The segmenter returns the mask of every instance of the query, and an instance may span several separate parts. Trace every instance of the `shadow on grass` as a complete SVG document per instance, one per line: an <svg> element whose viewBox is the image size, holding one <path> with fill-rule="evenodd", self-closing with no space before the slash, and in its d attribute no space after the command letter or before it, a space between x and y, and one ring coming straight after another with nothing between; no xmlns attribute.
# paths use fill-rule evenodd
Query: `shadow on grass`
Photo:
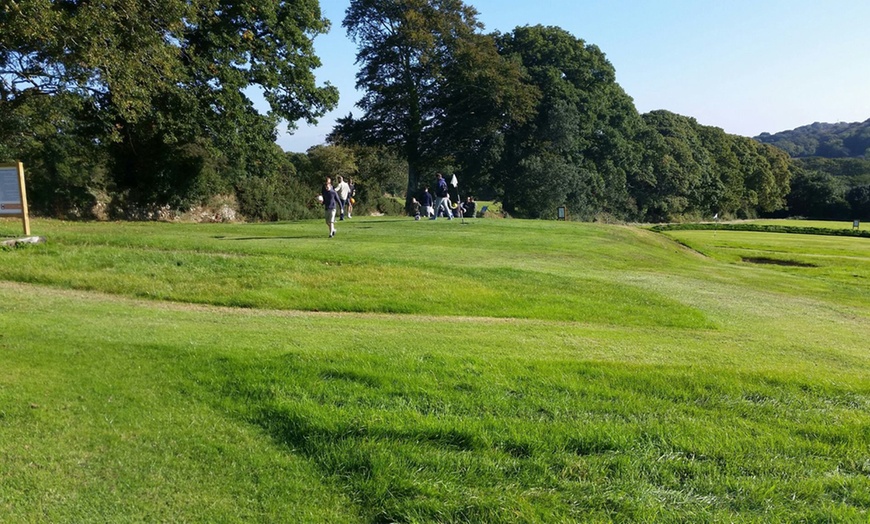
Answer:
<svg viewBox="0 0 870 524"><path fill-rule="evenodd" d="M774 265L790 267L797 267L810 268L819 267L815 264L802 262L791 260L768 258L770 257L742 257L742 261L748 263L768 265Z"/></svg>
<svg viewBox="0 0 870 524"><path fill-rule="evenodd" d="M217 236L211 237L219 240L238 241L263 240L295 240L302 239L319 238L321 235L316 236L309 235L305 236L260 236L240 237L230 238L223 236Z"/></svg>
<svg viewBox="0 0 870 524"><path fill-rule="evenodd" d="M520 378L484 393L452 416L427 416L413 401L392 405L381 397L389 393L406 396L408 390L375 373L339 367L332 361L310 362L290 353L269 360L220 357L198 365L193 373L208 399L227 413L261 429L277 445L306 459L354 499L367 522L515 522L528 503L542 504L541 499L518 498L514 503L498 495L521 479L554 490L552 521L569 521L572 493L580 484L570 479L580 475L596 482L614 477L638 492L686 483L683 491L701 490L706 497L711 482L727 477L746 482L771 469L789 471L795 460L779 458L791 454L821 456L828 466L850 460L853 482L861 482L866 447L858 428L863 427L864 396L828 384L786 375L709 373L680 366L623 365L582 362L560 363L552 381ZM558 420L543 423L534 406L552 404L566 413ZM474 405L488 406L494 421L482 425L470 421ZM598 500L601 517L624 502L623 496ZM453 383L444 383L444 390L427 392L447 402L455 401ZM792 444L769 454L753 442L781 441ZM505 431L514 423L528 428L544 423L549 427L528 433ZM465 495L480 492L480 481L497 487L471 502ZM852 421L827 429L829 417ZM765 478L750 487L761 493ZM857 508L863 499L844 502ZM513 390L523 393L501 401ZM579 501L594 511L587 497ZM506 427L494 420L504 417Z"/></svg>
<svg viewBox="0 0 870 524"><path fill-rule="evenodd" d="M304 454L332 474L343 473L335 468L326 458L329 454L324 452L328 449L334 450L344 444L355 449L361 440L391 441L389 448L404 444L422 444L431 445L446 451L462 452L479 451L486 446L477 435L470 432L451 427L431 427L403 430L379 427L375 428L352 421L323 421L317 422L288 408L271 405L263 408L255 420L257 424L264 428L274 440Z"/></svg>

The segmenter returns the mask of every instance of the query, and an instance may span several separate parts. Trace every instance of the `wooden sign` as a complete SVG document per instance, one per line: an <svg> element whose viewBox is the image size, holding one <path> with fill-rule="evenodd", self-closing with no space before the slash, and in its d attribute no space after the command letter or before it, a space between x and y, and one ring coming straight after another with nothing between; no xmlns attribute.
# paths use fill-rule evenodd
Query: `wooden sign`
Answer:
<svg viewBox="0 0 870 524"><path fill-rule="evenodd" d="M21 217L24 229L24 236L30 236L30 230L28 210L24 177L23 164L19 162L15 164L0 164L0 217Z"/></svg>

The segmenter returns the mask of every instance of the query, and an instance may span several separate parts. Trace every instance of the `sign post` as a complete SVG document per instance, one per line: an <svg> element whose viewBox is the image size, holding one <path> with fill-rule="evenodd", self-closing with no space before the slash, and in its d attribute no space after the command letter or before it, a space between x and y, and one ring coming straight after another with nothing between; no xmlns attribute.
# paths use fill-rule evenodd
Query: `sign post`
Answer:
<svg viewBox="0 0 870 524"><path fill-rule="evenodd" d="M25 236L30 236L30 228L25 186L23 164L19 162L14 164L0 164L0 217L21 217Z"/></svg>
<svg viewBox="0 0 870 524"><path fill-rule="evenodd" d="M562 221L566 220L566 210L565 206L561 206L557 207L557 220L561 220Z"/></svg>

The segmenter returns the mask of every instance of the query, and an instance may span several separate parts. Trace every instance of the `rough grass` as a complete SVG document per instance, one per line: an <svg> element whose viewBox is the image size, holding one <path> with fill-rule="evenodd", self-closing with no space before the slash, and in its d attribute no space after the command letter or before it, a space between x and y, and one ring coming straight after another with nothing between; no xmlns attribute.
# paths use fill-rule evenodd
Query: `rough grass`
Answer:
<svg viewBox="0 0 870 524"><path fill-rule="evenodd" d="M669 232L695 252L662 235L626 227L498 220L469 223L360 220L342 223L337 239L326 240L319 222L267 225L81 224L35 221L50 244L0 252L0 522L152 521L423 522L680 522L867 521L870 504L870 372L866 239L810 237L741 232ZM816 268L741 263L743 253L769 253L787 248L790 258L823 260ZM843 285L844 270L856 274L854 290Z"/></svg>

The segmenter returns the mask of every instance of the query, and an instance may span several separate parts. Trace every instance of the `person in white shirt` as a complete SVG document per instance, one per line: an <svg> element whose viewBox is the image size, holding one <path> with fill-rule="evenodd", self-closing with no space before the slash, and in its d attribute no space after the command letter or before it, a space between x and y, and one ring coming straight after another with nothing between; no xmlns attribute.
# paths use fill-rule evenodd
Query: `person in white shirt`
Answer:
<svg viewBox="0 0 870 524"><path fill-rule="evenodd" d="M341 207L340 217L339 220L344 220L345 209L347 209L348 204L348 200L350 196L350 187L344 180L342 176L338 176L338 183L335 188L336 193L338 194Z"/></svg>

